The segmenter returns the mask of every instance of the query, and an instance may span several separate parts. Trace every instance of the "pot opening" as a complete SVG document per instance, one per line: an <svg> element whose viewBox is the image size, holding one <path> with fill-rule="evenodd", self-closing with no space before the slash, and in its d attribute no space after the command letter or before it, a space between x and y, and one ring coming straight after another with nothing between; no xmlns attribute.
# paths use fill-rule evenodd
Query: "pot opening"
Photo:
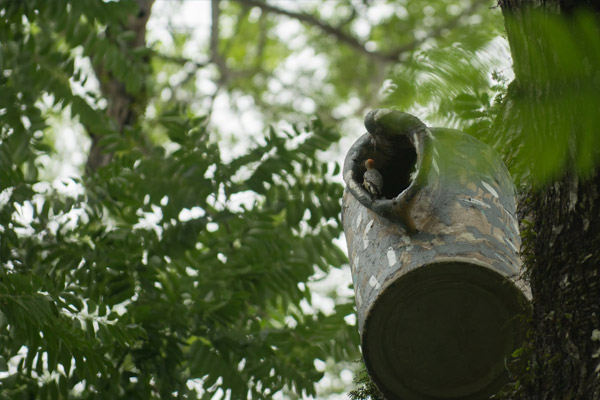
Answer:
<svg viewBox="0 0 600 400"><path fill-rule="evenodd" d="M388 160L382 167L380 171L383 177L384 183L383 192L383 196L388 199L392 199L397 196L409 186L416 171L417 154L413 146L400 149L395 152L393 157Z"/></svg>

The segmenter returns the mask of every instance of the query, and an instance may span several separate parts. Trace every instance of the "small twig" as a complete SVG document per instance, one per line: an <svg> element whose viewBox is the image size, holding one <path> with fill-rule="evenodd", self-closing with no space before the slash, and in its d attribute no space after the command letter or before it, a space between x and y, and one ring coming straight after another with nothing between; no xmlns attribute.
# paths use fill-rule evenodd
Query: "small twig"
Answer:
<svg viewBox="0 0 600 400"><path fill-rule="evenodd" d="M221 74L220 81L225 82L228 80L228 69L226 65L225 60L222 56L219 50L219 38L220 40L219 23L220 13L219 0L211 0L211 25L210 46L211 62L217 66Z"/></svg>
<svg viewBox="0 0 600 400"><path fill-rule="evenodd" d="M261 14L258 22L259 26L259 35L257 48L256 53L256 61L255 65L257 69L262 69L262 63L263 57L267 42L267 22L265 14Z"/></svg>
<svg viewBox="0 0 600 400"><path fill-rule="evenodd" d="M227 56L232 48L233 44L238 37L246 21L245 20L246 15L249 13L250 9L249 7L243 7L237 17L237 22L235 25L235 30L226 43L223 51L222 52L222 56Z"/></svg>
<svg viewBox="0 0 600 400"><path fill-rule="evenodd" d="M211 63L207 62L202 62L196 61L186 57L181 56L177 56L165 54L158 51L152 51L152 56L160 59L164 61L182 65L188 64L192 64L196 69L200 69L205 67Z"/></svg>

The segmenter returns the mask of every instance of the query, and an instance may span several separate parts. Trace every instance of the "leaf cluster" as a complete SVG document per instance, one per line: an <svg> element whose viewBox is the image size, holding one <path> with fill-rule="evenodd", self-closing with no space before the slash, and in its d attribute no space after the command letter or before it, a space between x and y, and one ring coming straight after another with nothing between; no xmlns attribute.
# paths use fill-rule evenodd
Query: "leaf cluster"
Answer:
<svg viewBox="0 0 600 400"><path fill-rule="evenodd" d="M585 179L598 163L597 122L598 99L596 95L599 82L596 72L599 68L597 59L599 30L596 17L584 14L565 16L543 15L530 10L522 15L507 15L506 30L511 40L515 79L509 83L506 70L495 68L490 52L508 54L502 41L492 35L473 35L469 37L460 37L450 46L437 46L417 52L415 58L396 68L394 77L386 95L386 106L402 109L411 108L428 112L428 119L444 125L459 128L494 146L501 154L516 182L520 185L540 186L569 169ZM536 45L529 45L531 37L536 37ZM496 23L494 35L498 33L500 24Z"/></svg>
<svg viewBox="0 0 600 400"><path fill-rule="evenodd" d="M600 76L597 72L600 68L599 47L600 29L597 16L587 13L577 13L563 16L547 15L530 10L519 16L508 16L507 25L515 66L515 79L508 88L507 99L500 112L497 122L496 138L512 144L506 147L506 158L513 173L522 181L536 186L540 186L568 171L585 179L590 175L599 162L598 123L597 113L600 106L597 94L600 83ZM534 46L524 46L528 38L536 38ZM517 28L525 26L525 30Z"/></svg>
<svg viewBox="0 0 600 400"><path fill-rule="evenodd" d="M348 397L352 400L383 400L385 399L383 395L371 379L365 366L363 365L361 369L356 376L354 382L358 386L353 390L349 392ZM362 360L357 361L362 363Z"/></svg>

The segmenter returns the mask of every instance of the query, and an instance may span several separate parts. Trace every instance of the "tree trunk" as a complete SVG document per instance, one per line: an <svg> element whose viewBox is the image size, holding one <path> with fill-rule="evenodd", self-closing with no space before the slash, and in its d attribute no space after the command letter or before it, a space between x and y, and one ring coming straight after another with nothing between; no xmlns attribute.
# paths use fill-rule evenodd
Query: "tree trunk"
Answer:
<svg viewBox="0 0 600 400"><path fill-rule="evenodd" d="M501 4L514 63L515 77L505 100L504 109L497 122L500 129L514 129L516 113L520 112L521 117L529 111L513 106L516 98L525 99L533 111L526 126L519 125L523 135L530 134L549 141L566 134L569 154L559 177L552 179L541 188L529 190L520 203L520 214L523 219L524 260L528 270L533 296L533 311L529 342L523 354L526 364L516 377L519 389L512 392L512 399L600 399L600 174L598 169L590 171L584 180L577 171L576 162L577 153L571 145L580 132L581 111L576 107L563 108L550 105L542 111L537 106L541 101L592 85L591 78L581 76L558 79L550 73L557 63L555 48L540 33L543 28L532 15L534 9L546 16L557 15L570 19L580 7L591 10L597 17L600 3L590 0L501 0ZM588 40L600 40L600 36Z"/></svg>
<svg viewBox="0 0 600 400"><path fill-rule="evenodd" d="M106 98L108 105L106 112L108 117L115 123L118 131L122 133L125 126L132 126L137 120L139 113L143 112L145 105L144 96L140 93L132 93L127 90L125 84L105 68L102 61L94 65L95 74L99 82L102 95ZM146 33L146 26L154 0L137 0L139 9L137 15L130 15L123 29L135 33L134 38L127 43L126 52L145 45ZM88 132L92 141L85 169L89 173L108 164L112 158L112 154L105 152L100 144L101 136L94 132ZM147 64L150 60L144 60Z"/></svg>

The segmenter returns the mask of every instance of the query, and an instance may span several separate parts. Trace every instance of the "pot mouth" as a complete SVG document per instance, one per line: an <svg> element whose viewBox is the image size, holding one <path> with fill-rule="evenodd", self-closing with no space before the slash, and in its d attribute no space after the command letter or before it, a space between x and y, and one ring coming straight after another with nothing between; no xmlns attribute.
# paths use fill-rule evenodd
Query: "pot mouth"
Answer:
<svg viewBox="0 0 600 400"><path fill-rule="evenodd" d="M365 196L372 200L369 194L362 185L363 176L366 169L364 164L367 159L373 159L375 168L381 173L384 181L382 197L378 200L392 200L407 189L413 183L421 161L418 150L411 144L398 147L392 154L380 152L378 145L367 132L357 140L350 150L344 164L344 179L347 186L359 200Z"/></svg>
<svg viewBox="0 0 600 400"><path fill-rule="evenodd" d="M403 136L398 139L393 153L385 153L379 150L379 144L375 142L371 135L367 133L357 140L346 156L343 175L347 190L364 206L381 216L397 223L405 224L402 211L405 205L418 194L420 189L425 185L427 180L425 176L427 172L421 167L424 163L422 155L423 141L419 136L425 136L418 132L411 136ZM364 164L367 159L374 159L375 167L381 174L383 179L383 188L381 197L373 197L363 186L363 176L366 170Z"/></svg>
<svg viewBox="0 0 600 400"><path fill-rule="evenodd" d="M382 196L383 200L394 200L394 204L398 203L402 197L414 192L413 188L417 182L423 181L423 159L426 139L433 137L425 124L415 116L401 111L389 109L374 109L365 116L364 124L368 132L368 139L359 143L359 151L364 157L373 159L376 167L382 175L384 183ZM358 178L360 184L364 172L363 163L355 158L351 158L350 163L354 173L353 177Z"/></svg>
<svg viewBox="0 0 600 400"><path fill-rule="evenodd" d="M519 347L525 338L524 316L527 312L527 298L510 279L486 266L464 262L447 262L427 264L402 275L383 290L368 312L362 334L362 349L367 368L380 390L390 399L414 400L455 399L474 400L488 397L496 393L508 380L508 373L505 366L513 351Z"/></svg>

